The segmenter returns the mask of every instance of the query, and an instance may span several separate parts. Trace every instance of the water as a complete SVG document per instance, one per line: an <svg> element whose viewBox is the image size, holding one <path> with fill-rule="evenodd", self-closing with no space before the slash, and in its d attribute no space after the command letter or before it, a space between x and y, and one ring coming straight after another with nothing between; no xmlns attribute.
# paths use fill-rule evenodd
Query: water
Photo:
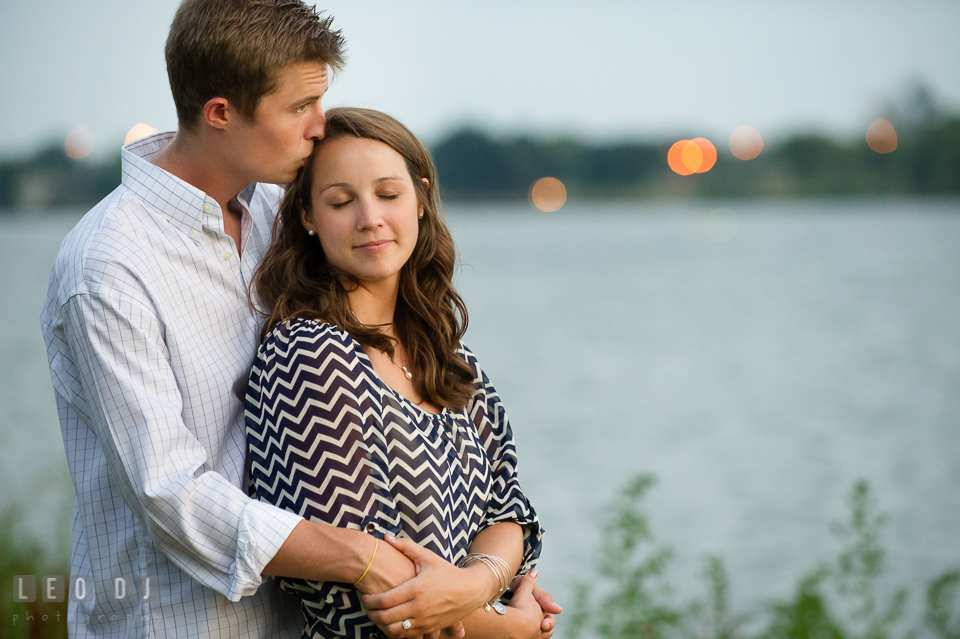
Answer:
<svg viewBox="0 0 960 639"><path fill-rule="evenodd" d="M677 551L671 574L683 596L703 594L700 575L705 554L723 555L731 573L734 607L751 610L768 597L788 595L800 575L837 552L828 527L845 514L845 499L857 478L869 479L880 508L890 515L882 540L888 551L888 585L910 585L916 604L927 581L943 569L960 565L960 204L956 200L849 200L782 202L727 202L719 212L707 204L569 204L556 214L531 213L523 206L450 206L448 214L464 263L458 282L472 314L467 340L504 398L518 440L522 480L547 529L540 583L569 605L574 581L590 581L605 510L617 488L637 472L652 472L659 480L646 505L655 534ZM37 320L53 255L76 216L0 217L0 286L6 302L0 310L0 479L15 489L0 499L28 504L27 528L50 545L68 516L69 487Z"/></svg>

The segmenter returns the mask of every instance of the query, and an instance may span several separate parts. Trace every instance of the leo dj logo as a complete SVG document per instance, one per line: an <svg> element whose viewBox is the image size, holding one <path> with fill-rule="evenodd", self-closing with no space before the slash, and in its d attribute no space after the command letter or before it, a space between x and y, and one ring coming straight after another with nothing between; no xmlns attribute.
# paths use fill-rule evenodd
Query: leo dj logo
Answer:
<svg viewBox="0 0 960 639"><path fill-rule="evenodd" d="M72 602L93 602L96 594L93 578L89 575L73 575L68 578L62 575L47 575L39 577L32 575L19 575L14 577L13 589L14 603L29 603L37 601L58 603L68 600ZM99 595L113 601L134 600L156 602L159 596L159 582L157 576L148 576L137 578L120 576L112 578L107 582L107 588Z"/></svg>

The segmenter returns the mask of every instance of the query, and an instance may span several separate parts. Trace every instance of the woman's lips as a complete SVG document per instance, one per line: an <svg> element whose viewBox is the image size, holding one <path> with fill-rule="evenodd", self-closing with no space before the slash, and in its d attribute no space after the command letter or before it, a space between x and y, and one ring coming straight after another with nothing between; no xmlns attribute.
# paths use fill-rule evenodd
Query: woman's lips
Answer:
<svg viewBox="0 0 960 639"><path fill-rule="evenodd" d="M355 249L372 252L378 252L385 249L388 245L392 244L392 240L375 240L355 247Z"/></svg>

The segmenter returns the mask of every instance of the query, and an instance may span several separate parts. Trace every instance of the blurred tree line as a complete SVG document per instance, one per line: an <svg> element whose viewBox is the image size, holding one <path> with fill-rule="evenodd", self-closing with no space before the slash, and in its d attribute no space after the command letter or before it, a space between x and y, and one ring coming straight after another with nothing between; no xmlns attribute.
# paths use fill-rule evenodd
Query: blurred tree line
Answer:
<svg viewBox="0 0 960 639"><path fill-rule="evenodd" d="M75 160L66 156L62 145L51 145L41 150L33 157L16 160L0 160L0 213L5 209L36 208L75 206L91 206L108 194L119 185L121 173L119 153L107 163L96 163L86 160Z"/></svg>
<svg viewBox="0 0 960 639"><path fill-rule="evenodd" d="M710 172L682 177L671 172L665 159L672 140L660 144L636 142L593 144L568 138L549 140L528 137L498 138L476 129L462 129L448 136L433 147L444 197L453 200L524 200L532 183L543 176L555 177L565 184L569 198L583 199L663 197L683 195L751 197L900 194L905 195L960 194L960 115L939 111L926 89L919 87L907 107L888 116L898 133L898 148L890 154L879 154L869 149L863 136L853 140L838 140L815 134L800 134L775 144L768 144L759 157L745 162L730 155L725 141L715 140L719 152L716 164ZM49 146L31 158L0 161L0 209L92 205L120 184L119 154L107 163L67 159L61 146Z"/></svg>
<svg viewBox="0 0 960 639"><path fill-rule="evenodd" d="M684 176L674 174L667 165L667 152L674 139L660 145L628 142L599 145L567 139L546 141L523 137L499 140L477 130L463 129L440 142L433 150L440 176L442 195L451 199L523 199L534 181L545 176L555 177L565 184L569 196L576 199L656 197L683 195L750 197L901 194L906 195L960 194L960 115L945 116L933 111L917 123L905 120L897 124L898 146L894 152L880 155L869 148L864 137L844 142L815 134L794 136L777 144L767 145L757 158L745 162L727 152L725 142L715 141L719 153L715 166L707 173Z"/></svg>

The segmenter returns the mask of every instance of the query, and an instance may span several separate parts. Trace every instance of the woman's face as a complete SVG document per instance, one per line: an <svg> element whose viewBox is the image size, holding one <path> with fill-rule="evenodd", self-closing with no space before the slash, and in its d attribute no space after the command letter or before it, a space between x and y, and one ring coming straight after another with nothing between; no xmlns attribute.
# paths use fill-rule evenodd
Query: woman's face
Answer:
<svg viewBox="0 0 960 639"><path fill-rule="evenodd" d="M389 146L379 141L352 137L342 137L321 143L313 162L312 213L302 218L305 229L315 231L329 262L357 279L362 285L385 284L395 287L399 284L399 272L412 253L418 237L418 216L422 210L403 157Z"/></svg>

